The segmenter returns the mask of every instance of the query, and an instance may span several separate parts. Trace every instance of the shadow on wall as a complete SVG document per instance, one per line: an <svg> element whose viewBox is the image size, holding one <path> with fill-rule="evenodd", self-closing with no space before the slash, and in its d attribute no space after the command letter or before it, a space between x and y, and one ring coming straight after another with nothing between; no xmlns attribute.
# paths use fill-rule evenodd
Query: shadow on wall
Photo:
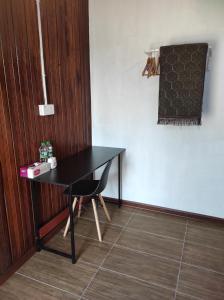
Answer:
<svg viewBox="0 0 224 300"><path fill-rule="evenodd" d="M212 75L211 77L211 72L210 70L206 72L205 80L204 85L203 105L202 109L202 113L208 115L212 113L211 110L211 102L210 104L211 96L211 81Z"/></svg>
<svg viewBox="0 0 224 300"><path fill-rule="evenodd" d="M203 105L202 113L208 115L212 113L211 107L212 93L213 95L212 90L211 85L212 87L211 81L212 83L212 78L214 78L213 69L212 67L214 63L214 59L216 55L215 52L216 54L217 45L215 41L210 41L212 40L209 41L208 58L207 63L205 80L204 84L204 88Z"/></svg>

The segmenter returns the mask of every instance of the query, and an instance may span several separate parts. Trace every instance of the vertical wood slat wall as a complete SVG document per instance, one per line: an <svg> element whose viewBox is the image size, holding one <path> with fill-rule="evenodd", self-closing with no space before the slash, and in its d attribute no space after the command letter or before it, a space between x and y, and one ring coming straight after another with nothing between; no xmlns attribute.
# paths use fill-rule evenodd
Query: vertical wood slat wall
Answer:
<svg viewBox="0 0 224 300"><path fill-rule="evenodd" d="M29 184L18 176L19 166L37 160L39 156L38 149L42 140L52 140L57 160L77 152L91 145L91 116L89 58L88 0L41 0L41 12L43 39L49 101L55 105L56 112L55 116L41 117L37 115L38 104L43 104L43 95L41 81L38 32L35 0L0 0L0 113L1 131L0 164L1 168L0 193L0 223L2 219L4 224L0 226L0 244L5 246L0 248L0 265L5 255L6 249L10 249L4 267L0 270L0 274L10 266L18 262L34 244L32 212ZM63 197L61 188L42 185L40 201L41 215L41 223L45 223L63 209L66 205L66 201Z"/></svg>

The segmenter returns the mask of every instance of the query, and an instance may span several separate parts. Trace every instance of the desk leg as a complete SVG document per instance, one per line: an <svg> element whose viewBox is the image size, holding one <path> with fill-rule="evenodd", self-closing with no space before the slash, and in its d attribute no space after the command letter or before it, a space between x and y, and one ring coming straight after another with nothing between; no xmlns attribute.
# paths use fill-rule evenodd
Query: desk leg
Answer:
<svg viewBox="0 0 224 300"><path fill-rule="evenodd" d="M74 215L72 207L72 186L70 186L69 189L69 198L68 202L69 206L70 224L70 230L71 244L72 260L73 265L76 261L75 248L74 229Z"/></svg>
<svg viewBox="0 0 224 300"><path fill-rule="evenodd" d="M36 250L39 251L40 251L42 247L41 246L41 242L39 234L39 209L37 201L37 193L38 191L37 182L32 181L30 182L31 190L31 196L33 211L34 229L35 238L35 242Z"/></svg>
<svg viewBox="0 0 224 300"><path fill-rule="evenodd" d="M119 154L118 157L118 203L120 208L122 204L122 194L121 196L122 192L122 166L121 161L122 157L121 159L121 154Z"/></svg>

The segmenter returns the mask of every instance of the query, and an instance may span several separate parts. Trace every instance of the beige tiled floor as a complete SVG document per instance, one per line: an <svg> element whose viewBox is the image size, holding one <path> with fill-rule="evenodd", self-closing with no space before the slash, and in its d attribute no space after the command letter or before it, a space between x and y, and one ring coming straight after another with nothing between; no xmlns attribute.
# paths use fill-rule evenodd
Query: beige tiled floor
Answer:
<svg viewBox="0 0 224 300"><path fill-rule="evenodd" d="M116 205L108 204L112 220L110 225L106 220L102 210L99 206L99 214L101 222L101 228L103 235L103 243L98 242L96 230L91 207L88 207L76 224L76 247L78 259L76 264L72 265L69 260L44 251L37 253L27 262L5 284L0 287L0 299L78 299L101 300L112 299L161 300L165 299L184 300L197 299L224 300L224 225L215 223L184 218L152 211L145 211L123 206L120 210ZM69 236L64 240L61 232L52 238L48 244L58 250L70 251Z"/></svg>

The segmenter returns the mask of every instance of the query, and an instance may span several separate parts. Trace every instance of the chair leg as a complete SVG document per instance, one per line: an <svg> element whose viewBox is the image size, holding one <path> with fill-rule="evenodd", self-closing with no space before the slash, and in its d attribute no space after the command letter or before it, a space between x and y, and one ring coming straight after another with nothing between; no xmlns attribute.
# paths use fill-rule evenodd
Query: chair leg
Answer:
<svg viewBox="0 0 224 300"><path fill-rule="evenodd" d="M80 197L79 205L78 214L78 218L80 218L82 206L83 198L84 197Z"/></svg>
<svg viewBox="0 0 224 300"><path fill-rule="evenodd" d="M110 221L111 223L111 219L108 211L105 203L103 198L101 194L99 194L99 197L101 204L102 205L106 216L109 222Z"/></svg>
<svg viewBox="0 0 224 300"><path fill-rule="evenodd" d="M99 222L98 215L96 207L96 203L94 198L92 198L92 203L95 219L96 225L98 236L100 242L102 242L102 238L101 233Z"/></svg>
<svg viewBox="0 0 224 300"><path fill-rule="evenodd" d="M69 216L67 222L63 236L64 237L68 236L67 235L70 224L70 218ZM75 197L74 200L72 207L72 208L74 212L75 208L77 201L77 197Z"/></svg>

